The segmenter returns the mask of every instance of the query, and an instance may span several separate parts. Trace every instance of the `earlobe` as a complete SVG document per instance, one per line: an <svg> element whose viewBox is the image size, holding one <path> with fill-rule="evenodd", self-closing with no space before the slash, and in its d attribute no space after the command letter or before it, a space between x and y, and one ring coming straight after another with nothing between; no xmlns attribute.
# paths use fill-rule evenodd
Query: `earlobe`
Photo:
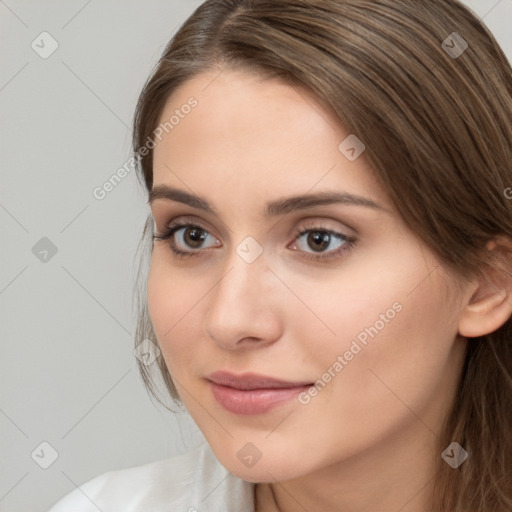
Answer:
<svg viewBox="0 0 512 512"><path fill-rule="evenodd" d="M503 245L497 241L493 241L488 244L487 249L492 254L494 263L493 267L488 269L477 281L477 287L473 287L471 296L460 316L459 323L459 334L465 337L479 337L493 332L500 328L512 315L512 274L510 270L512 262L509 244Z"/></svg>

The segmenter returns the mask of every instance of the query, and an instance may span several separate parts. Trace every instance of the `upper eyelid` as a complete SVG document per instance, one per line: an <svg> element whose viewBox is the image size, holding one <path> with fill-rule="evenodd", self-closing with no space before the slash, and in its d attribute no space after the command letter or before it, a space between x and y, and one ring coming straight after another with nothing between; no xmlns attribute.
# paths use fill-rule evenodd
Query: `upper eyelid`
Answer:
<svg viewBox="0 0 512 512"><path fill-rule="evenodd" d="M291 211L286 215L278 220L274 219L262 219L262 222L269 222L270 232L276 226L288 220L294 224L314 217L328 220L342 225L345 228L354 235L358 235L358 230L349 219L357 219L357 216L352 217L356 210L358 215L363 215L364 220L366 212L372 210L369 208L357 208L338 211L332 209L333 204L321 205L312 206L308 208ZM213 226L212 222L220 224L218 228L212 229L220 233L224 239L234 232L217 214L207 212L201 210L198 214L196 208L177 203L186 210L180 214L179 209L173 217L174 219L191 217L199 219L197 222ZM174 201L158 201L151 203L150 207L153 217L164 217L169 218L169 205L173 205ZM211 220L203 220L206 217ZM190 207L192 211L187 212ZM171 211L174 211L174 205ZM345 220L341 219L345 216Z"/></svg>
<svg viewBox="0 0 512 512"><path fill-rule="evenodd" d="M163 229L163 233L170 227L174 224L179 225L176 229L182 229L190 225L195 225L200 228L206 230L212 237L219 238L211 232L216 231L208 227L209 223L203 221L197 220L191 216L183 215L185 216L179 216L165 223Z"/></svg>
<svg viewBox="0 0 512 512"><path fill-rule="evenodd" d="M333 231L340 231L349 236L358 236L358 230L345 221L324 215L319 214L293 220L293 226L306 223L311 223L311 228L320 227ZM223 227L219 230L213 227L207 227L213 224L200 218L193 214L183 214L174 216L169 220L157 220L158 215L153 215L155 226L158 224L163 224L163 230L166 230L169 225L174 222L196 224L213 234L212 232L219 232L223 238ZM331 222L342 225L338 227L323 226ZM276 224L274 223L269 230L272 231ZM169 216L162 215L162 218L168 218ZM231 233L233 231L228 228ZM296 231L295 227L292 231Z"/></svg>

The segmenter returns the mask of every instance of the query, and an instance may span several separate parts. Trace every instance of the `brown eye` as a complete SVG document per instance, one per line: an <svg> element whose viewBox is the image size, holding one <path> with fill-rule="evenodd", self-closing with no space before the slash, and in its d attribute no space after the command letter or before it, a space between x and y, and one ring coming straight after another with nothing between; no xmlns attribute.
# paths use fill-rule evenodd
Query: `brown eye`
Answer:
<svg viewBox="0 0 512 512"><path fill-rule="evenodd" d="M304 229L298 233L292 246L293 249L299 249L303 254L305 258L318 261L337 258L354 246L356 239L330 229L321 227L312 227L314 228Z"/></svg>
<svg viewBox="0 0 512 512"><path fill-rule="evenodd" d="M191 227L186 227L183 232L183 236L182 237L185 244L189 247L193 248L198 249L207 237L207 232L201 228Z"/></svg>
<svg viewBox="0 0 512 512"><path fill-rule="evenodd" d="M152 237L156 240L169 240L170 249L178 256L195 256L204 253L201 249L205 248L203 245L208 236L212 237L215 242L213 246L221 244L205 229L198 225L176 221L171 223L163 234L156 234Z"/></svg>
<svg viewBox="0 0 512 512"><path fill-rule="evenodd" d="M331 240L331 236L329 233L325 232L316 231L316 232L311 231L307 238L307 242L308 246L312 248L316 251L322 251L326 249L329 245Z"/></svg>

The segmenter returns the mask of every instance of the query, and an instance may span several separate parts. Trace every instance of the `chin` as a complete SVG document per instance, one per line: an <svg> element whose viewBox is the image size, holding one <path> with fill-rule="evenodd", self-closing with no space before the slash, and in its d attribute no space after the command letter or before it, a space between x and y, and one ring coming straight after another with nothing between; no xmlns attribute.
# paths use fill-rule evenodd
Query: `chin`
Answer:
<svg viewBox="0 0 512 512"><path fill-rule="evenodd" d="M236 454L234 458L224 452L219 454L214 451L215 454L220 463L231 473L235 476L243 480L254 483L269 483L278 482L289 480L297 477L304 473L304 467L301 467L301 471L297 472L295 469L284 456L281 460L274 455L265 457L263 454L260 459L250 467L243 462Z"/></svg>

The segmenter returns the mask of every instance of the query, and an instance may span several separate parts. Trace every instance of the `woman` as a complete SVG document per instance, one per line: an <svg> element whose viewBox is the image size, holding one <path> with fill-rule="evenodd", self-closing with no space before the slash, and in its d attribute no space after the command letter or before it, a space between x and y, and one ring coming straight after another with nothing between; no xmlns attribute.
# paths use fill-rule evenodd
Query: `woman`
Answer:
<svg viewBox="0 0 512 512"><path fill-rule="evenodd" d="M512 259L512 69L495 39L476 16L456 0L209 0L199 7L170 42L140 96L134 122L134 149L151 210L144 233L151 259L141 303L136 343L153 349L160 374L172 398L190 413L208 442L181 456L98 476L61 500L50 512L102 510L264 511L423 512L512 511ZM137 361L148 388L154 392L148 361Z"/></svg>

